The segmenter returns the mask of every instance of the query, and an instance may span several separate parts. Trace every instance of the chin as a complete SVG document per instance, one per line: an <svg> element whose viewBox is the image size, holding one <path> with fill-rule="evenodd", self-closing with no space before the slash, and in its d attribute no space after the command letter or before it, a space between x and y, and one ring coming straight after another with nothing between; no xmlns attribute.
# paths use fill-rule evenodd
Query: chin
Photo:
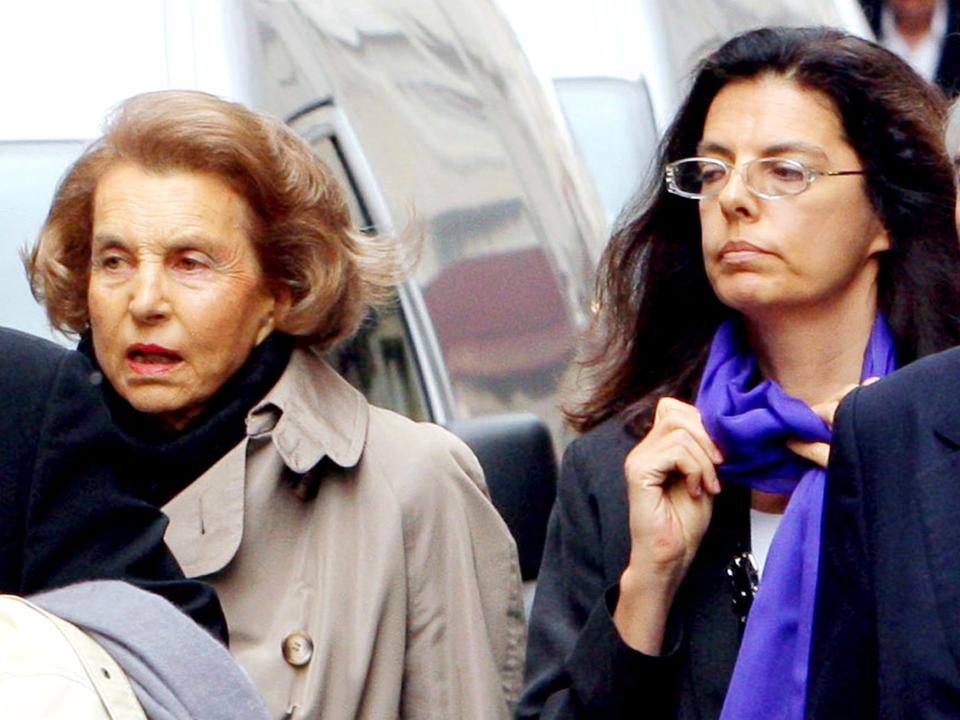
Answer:
<svg viewBox="0 0 960 720"><path fill-rule="evenodd" d="M759 288L751 287L727 288L715 292L720 302L729 308L743 314L749 315L751 311L764 311L777 304L776 299L771 297L769 293L763 292Z"/></svg>
<svg viewBox="0 0 960 720"><path fill-rule="evenodd" d="M162 393L144 392L135 390L131 392L118 392L137 412L149 415L161 415L180 412L184 410L183 403L173 398L167 397Z"/></svg>

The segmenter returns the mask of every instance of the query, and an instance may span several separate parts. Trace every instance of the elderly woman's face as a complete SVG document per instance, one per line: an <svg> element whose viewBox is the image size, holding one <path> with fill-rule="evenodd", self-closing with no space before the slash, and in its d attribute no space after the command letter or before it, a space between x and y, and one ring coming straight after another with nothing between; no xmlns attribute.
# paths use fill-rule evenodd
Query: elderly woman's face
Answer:
<svg viewBox="0 0 960 720"><path fill-rule="evenodd" d="M182 171L153 173L127 162L113 166L100 180L95 195L88 304L95 353L102 370L117 392L139 411L156 416L167 427L179 429L202 410L208 400L244 362L255 345L265 339L273 329L277 301L265 288L259 262L246 229L247 205L223 180L211 175Z"/></svg>
<svg viewBox="0 0 960 720"><path fill-rule="evenodd" d="M805 313L870 301L869 293L875 293L877 266L876 254L889 248L889 238L866 194L864 178L860 175L820 176L801 194L764 200L747 189L739 172L734 172L718 197L699 201L705 269L719 300L750 317L799 310ZM716 96L709 109L697 154L719 157L736 166L758 158L776 157L797 160L813 171L859 171L863 164L844 137L842 125L827 97L784 78L767 76L755 80L731 82Z"/></svg>

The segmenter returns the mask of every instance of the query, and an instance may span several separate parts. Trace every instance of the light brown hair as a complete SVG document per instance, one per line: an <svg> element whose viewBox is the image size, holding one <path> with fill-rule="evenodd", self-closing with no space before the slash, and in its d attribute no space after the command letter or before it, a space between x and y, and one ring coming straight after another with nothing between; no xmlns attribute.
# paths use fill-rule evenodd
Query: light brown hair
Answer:
<svg viewBox="0 0 960 720"><path fill-rule="evenodd" d="M121 103L108 119L103 137L92 144L68 170L58 186L47 218L36 243L24 259L34 296L45 305L52 326L64 332L81 334L89 328L88 290L94 199L99 179L117 162L131 162L151 172L191 171L213 174L224 181L247 202L250 212L249 235L256 249L266 283L273 292L288 292L292 307L278 322L277 329L299 336L322 348L352 335L371 308L392 298L392 288L406 274L412 254L393 239L360 233L353 224L342 188L305 142L279 120L209 94L193 91L160 91L135 96Z"/></svg>

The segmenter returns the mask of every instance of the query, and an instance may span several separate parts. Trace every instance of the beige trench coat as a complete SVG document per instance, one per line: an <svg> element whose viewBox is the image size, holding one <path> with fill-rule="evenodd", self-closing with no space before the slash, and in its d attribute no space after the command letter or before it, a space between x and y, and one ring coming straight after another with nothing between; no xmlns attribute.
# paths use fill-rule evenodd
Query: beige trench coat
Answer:
<svg viewBox="0 0 960 720"><path fill-rule="evenodd" d="M525 632L516 545L489 499L478 462L462 442L438 426L417 423L373 406L314 354L297 349L280 381L247 416L248 437L164 508L171 520L166 539L188 575L208 579L219 593L230 629L232 651L250 674L277 718L338 720L404 718L471 719L507 717L522 680Z"/></svg>

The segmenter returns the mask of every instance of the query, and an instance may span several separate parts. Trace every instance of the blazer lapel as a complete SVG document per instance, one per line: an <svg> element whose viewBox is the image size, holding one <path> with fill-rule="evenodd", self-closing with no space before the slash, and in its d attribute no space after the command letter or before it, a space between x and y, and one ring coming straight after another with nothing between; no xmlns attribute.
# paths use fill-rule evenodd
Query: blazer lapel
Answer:
<svg viewBox="0 0 960 720"><path fill-rule="evenodd" d="M712 717L722 705L739 649L741 629L739 621L733 611L731 585L726 573L727 564L749 545L749 488L729 483L715 500L713 521L701 544L702 555L692 565L683 590L690 594L683 601L689 655L692 695L699 717Z"/></svg>

